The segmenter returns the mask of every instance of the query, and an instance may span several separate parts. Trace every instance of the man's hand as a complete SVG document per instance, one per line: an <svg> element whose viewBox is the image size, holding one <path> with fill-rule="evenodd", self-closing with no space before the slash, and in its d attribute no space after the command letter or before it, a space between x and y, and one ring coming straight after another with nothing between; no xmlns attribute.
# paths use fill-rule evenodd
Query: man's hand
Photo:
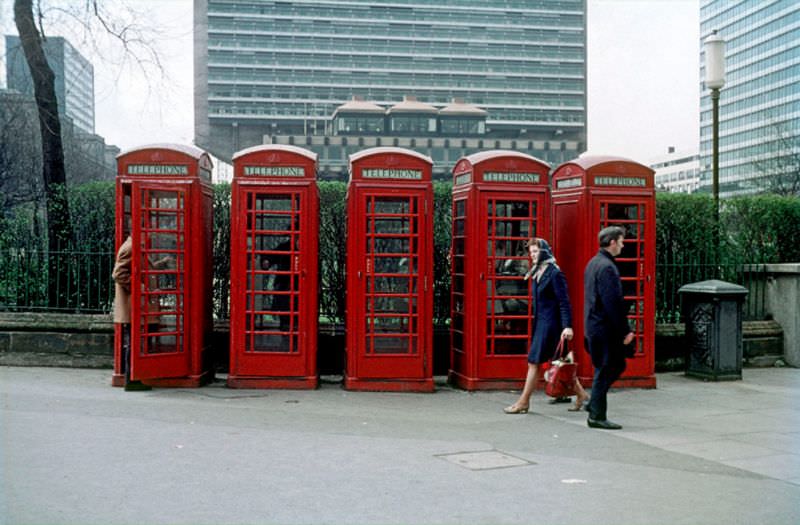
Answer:
<svg viewBox="0 0 800 525"><path fill-rule="evenodd" d="M625 337L623 341L623 344L627 346L628 345L632 342L635 336L635 335L632 331L625 336Z"/></svg>

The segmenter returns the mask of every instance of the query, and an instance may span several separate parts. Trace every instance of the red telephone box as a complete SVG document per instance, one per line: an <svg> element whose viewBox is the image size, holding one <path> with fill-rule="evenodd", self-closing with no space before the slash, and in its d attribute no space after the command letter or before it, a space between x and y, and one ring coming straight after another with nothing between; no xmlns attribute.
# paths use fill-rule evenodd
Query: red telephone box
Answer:
<svg viewBox="0 0 800 525"><path fill-rule="evenodd" d="M318 383L316 365L318 310L317 294L318 266L318 220L319 200L316 182L316 154L295 146L265 145L242 150L233 156L234 170L231 212L231 277L230 366L227 385L236 388L315 388Z"/></svg>
<svg viewBox="0 0 800 525"><path fill-rule="evenodd" d="M531 156L512 151L494 150L470 155L459 160L453 170L453 214L451 256L451 359L450 382L468 390L518 388L525 382L527 356L532 333L532 313L530 281L523 279L530 266L526 240L536 236L549 238L549 213L548 164Z"/></svg>
<svg viewBox="0 0 800 525"><path fill-rule="evenodd" d="M116 245L118 249L129 233L132 238L131 295L131 378L155 386L194 387L202 385L214 378L209 347L212 328L212 212L211 161L209 155L196 147L167 144L154 144L133 149L117 155L118 171L116 186ZM123 385L121 329L117 326L115 341L115 368L112 385Z"/></svg>
<svg viewBox="0 0 800 525"><path fill-rule="evenodd" d="M350 178L347 200L347 233L346 366L344 382L346 388L356 390L433 391L432 323L433 301L432 262L433 244L433 192L431 180L432 159L413 151L394 147L379 147L365 150L350 156Z"/></svg>
<svg viewBox="0 0 800 525"><path fill-rule="evenodd" d="M655 387L654 362L655 318L655 206L654 171L634 161L618 157L600 156L585 156L563 164L553 173L552 203L555 255L569 283L570 298L573 306L575 339L581 345L584 339L583 324L583 273L586 265L599 249L597 235L602 228L617 225L625 228L626 234L623 252L615 259L621 275L625 299L630 303L629 322L635 333L635 356L627 361L627 370L614 386L643 387ZM592 380L592 366L587 354L583 353L584 359L578 353L578 372L582 382L589 384Z"/></svg>

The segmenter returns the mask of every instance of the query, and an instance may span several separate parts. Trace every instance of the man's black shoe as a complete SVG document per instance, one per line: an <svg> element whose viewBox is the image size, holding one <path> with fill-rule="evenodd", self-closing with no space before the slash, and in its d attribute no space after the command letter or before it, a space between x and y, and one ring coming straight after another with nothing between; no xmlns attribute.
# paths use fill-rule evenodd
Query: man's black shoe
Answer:
<svg viewBox="0 0 800 525"><path fill-rule="evenodd" d="M571 401L571 398L567 396L561 396L559 397L553 398L547 403L551 404L568 403L572 402Z"/></svg>
<svg viewBox="0 0 800 525"><path fill-rule="evenodd" d="M125 391L147 391L152 390L152 387L143 383L140 381L129 381L125 383L124 388Z"/></svg>
<svg viewBox="0 0 800 525"><path fill-rule="evenodd" d="M602 429L613 430L622 429L621 425L614 423L608 420L597 420L589 418L587 420L587 425L592 428L597 428Z"/></svg>

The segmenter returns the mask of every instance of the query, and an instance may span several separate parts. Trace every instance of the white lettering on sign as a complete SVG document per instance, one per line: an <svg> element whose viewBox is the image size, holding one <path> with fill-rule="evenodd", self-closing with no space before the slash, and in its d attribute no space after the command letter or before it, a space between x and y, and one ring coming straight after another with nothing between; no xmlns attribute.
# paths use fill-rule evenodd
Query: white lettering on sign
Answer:
<svg viewBox="0 0 800 525"><path fill-rule="evenodd" d="M386 178L401 179L422 180L422 170L404 169L362 169L362 178Z"/></svg>
<svg viewBox="0 0 800 525"><path fill-rule="evenodd" d="M274 166L244 166L244 175L283 177L303 177L305 173L303 167L293 166L284 167Z"/></svg>
<svg viewBox="0 0 800 525"><path fill-rule="evenodd" d="M536 173L501 172L485 172L482 179L487 182L502 182L525 183L540 183L540 175Z"/></svg>
<svg viewBox="0 0 800 525"><path fill-rule="evenodd" d="M472 181L472 173L470 172L465 172L467 173L456 174L455 179L454 185L456 185L456 186L468 183Z"/></svg>
<svg viewBox="0 0 800 525"><path fill-rule="evenodd" d="M574 178L563 179L556 181L556 189L565 189L570 188L577 187L581 185L582 181L581 177L572 177Z"/></svg>
<svg viewBox="0 0 800 525"><path fill-rule="evenodd" d="M145 174L150 175L188 175L189 170L187 165L153 165L135 164L130 166L129 164L127 172L130 175L141 175Z"/></svg>
<svg viewBox="0 0 800 525"><path fill-rule="evenodd" d="M646 181L644 178L634 177L595 176L595 185L602 186L621 186L642 187L646 187Z"/></svg>

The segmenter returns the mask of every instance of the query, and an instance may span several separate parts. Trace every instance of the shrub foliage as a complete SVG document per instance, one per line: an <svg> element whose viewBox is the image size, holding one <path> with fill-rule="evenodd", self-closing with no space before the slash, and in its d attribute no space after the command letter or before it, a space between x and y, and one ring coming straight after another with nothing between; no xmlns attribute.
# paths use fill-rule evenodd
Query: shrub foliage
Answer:
<svg viewBox="0 0 800 525"><path fill-rule="evenodd" d="M722 202L720 241L715 244L713 202L709 195L657 194L656 234L658 310L665 309L680 284L702 278L704 269L725 265L730 266L754 263L800 262L800 245L793 238L800 229L800 198L767 195L729 199ZM81 282L81 287L97 287L90 295L100 302L88 309L101 310L110 307L111 288L108 271L113 263L114 233L114 182L96 182L70 188L68 194L73 220L74 240L68 251L100 253L100 260L108 261L88 282ZM41 271L41 263L29 263L30 271L22 270L18 258L11 262L11 256L46 252L46 233L43 227L43 207L28 203L6 211L0 219L0 309L19 303L19 290L36 291L48 288ZM346 211L346 182L319 181L318 185L320 200L319 262L320 268L320 314L334 322L343 322L345 313ZM450 276L449 257L451 230L451 186L449 182L434 182L434 321L439 324L447 323L450 307ZM230 238L230 184L222 183L214 187L214 313L216 318L227 318L229 310ZM84 275L86 270L76 269L74 278ZM77 309L90 300L81 296ZM680 267L680 279L669 271ZM68 260L81 259L79 255Z"/></svg>

